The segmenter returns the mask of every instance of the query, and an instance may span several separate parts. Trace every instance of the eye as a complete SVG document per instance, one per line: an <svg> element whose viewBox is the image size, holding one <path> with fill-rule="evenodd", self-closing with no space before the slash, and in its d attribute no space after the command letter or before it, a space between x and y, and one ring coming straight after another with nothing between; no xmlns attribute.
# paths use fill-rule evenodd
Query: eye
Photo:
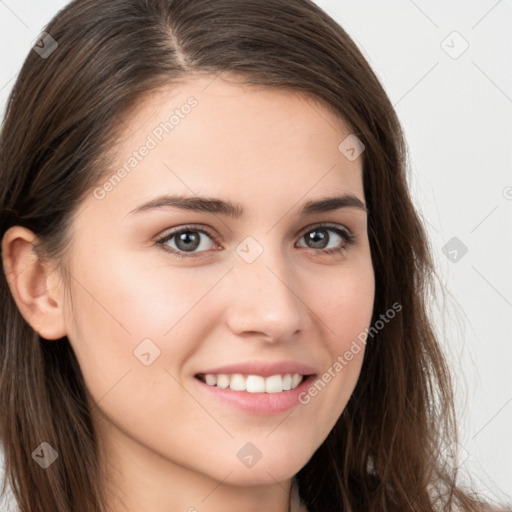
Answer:
<svg viewBox="0 0 512 512"><path fill-rule="evenodd" d="M162 245L165 250L180 258L192 256L197 256L194 251L199 252L204 252L208 250L212 244L204 240L208 238L212 241L213 237L206 229L200 229L194 226L185 226L172 232L156 241L157 245Z"/></svg>
<svg viewBox="0 0 512 512"><path fill-rule="evenodd" d="M192 226L185 226L168 234L156 241L157 245L162 245L164 249L170 252L177 257L181 257L198 256L193 252L198 249L202 249L197 252L203 252L207 250L209 244L204 242L203 238L208 237L211 241L213 237L207 230Z"/></svg>
<svg viewBox="0 0 512 512"><path fill-rule="evenodd" d="M308 244L312 244L309 247L314 250L317 254L327 254L342 253L355 243L355 236L347 230L330 224L322 224L311 229L302 235L301 239L304 238ZM334 246L328 247L328 246L330 242L334 242ZM334 233L334 236L328 235L329 232Z"/></svg>
<svg viewBox="0 0 512 512"><path fill-rule="evenodd" d="M214 235L210 234L206 227L188 226L184 226L160 238L156 242L157 245L162 246L164 250L179 258L201 256L198 253L206 252L214 246L216 241ZM311 246L305 245L313 250L318 254L325 255L341 253L347 250L349 246L355 243L356 239L354 235L347 230L334 225L326 224L316 226L303 234L301 238L304 238ZM334 246L329 247L330 242L334 242ZM212 242L204 241L208 238ZM328 234L334 232L334 236Z"/></svg>

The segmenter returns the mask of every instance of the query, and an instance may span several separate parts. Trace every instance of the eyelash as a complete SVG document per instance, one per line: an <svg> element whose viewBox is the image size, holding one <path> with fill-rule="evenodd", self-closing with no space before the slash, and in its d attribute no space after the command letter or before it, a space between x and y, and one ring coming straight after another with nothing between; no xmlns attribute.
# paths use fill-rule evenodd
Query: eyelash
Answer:
<svg viewBox="0 0 512 512"><path fill-rule="evenodd" d="M207 251L201 251L198 253L189 253L172 249L164 244L177 235L188 232L195 232L202 233L209 236L213 242L217 243L215 236L204 226L191 225L181 227L162 237L156 240L155 244L162 247L162 249L180 259L187 258L200 257L200 254ZM345 243L341 247L328 249L317 249L311 248L309 249L320 255L341 254L348 250L350 246L356 243L356 236L347 230L328 223L324 223L313 226L303 233L300 238L302 238L309 233L318 229L323 228L334 232L343 239Z"/></svg>

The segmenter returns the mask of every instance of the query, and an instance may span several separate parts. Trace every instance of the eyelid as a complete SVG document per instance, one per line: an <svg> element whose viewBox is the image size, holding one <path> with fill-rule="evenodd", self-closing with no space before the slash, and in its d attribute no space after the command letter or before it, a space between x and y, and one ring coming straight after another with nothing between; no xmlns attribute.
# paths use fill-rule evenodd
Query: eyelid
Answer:
<svg viewBox="0 0 512 512"><path fill-rule="evenodd" d="M192 224L188 225L187 224L173 228L169 228L168 233L166 234L157 235L157 239L169 238L178 233L189 230L194 231L204 232L209 235L213 239L217 239L223 241L222 235L213 232L213 231L209 226L202 224Z"/></svg>
<svg viewBox="0 0 512 512"><path fill-rule="evenodd" d="M345 226L341 224L337 224L329 222L317 222L309 225L299 231L296 236L302 236L308 232L316 228L330 228L336 231L341 231L345 232L348 237L355 239L355 235L350 229Z"/></svg>

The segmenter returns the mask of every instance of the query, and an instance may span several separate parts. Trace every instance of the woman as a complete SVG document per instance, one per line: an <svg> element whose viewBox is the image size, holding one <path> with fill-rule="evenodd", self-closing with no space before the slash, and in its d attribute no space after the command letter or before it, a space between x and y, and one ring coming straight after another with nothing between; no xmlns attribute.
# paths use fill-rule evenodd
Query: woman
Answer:
<svg viewBox="0 0 512 512"><path fill-rule="evenodd" d="M434 272L425 233L410 198L405 177L405 145L397 118L386 94L356 46L340 26L309 0L76 0L56 15L26 60L11 95L0 141L3 335L1 341L1 433L8 476L21 511L276 511L483 510L483 503L456 485L456 464L446 453L458 439L448 370L427 316L425 302Z"/></svg>

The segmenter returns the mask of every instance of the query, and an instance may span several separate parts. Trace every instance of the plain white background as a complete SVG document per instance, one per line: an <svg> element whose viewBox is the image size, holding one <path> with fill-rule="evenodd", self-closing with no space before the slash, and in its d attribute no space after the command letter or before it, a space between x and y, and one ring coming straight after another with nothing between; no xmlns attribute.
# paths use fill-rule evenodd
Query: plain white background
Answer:
<svg viewBox="0 0 512 512"><path fill-rule="evenodd" d="M433 305L435 323L454 375L461 434L460 442L462 479L471 478L473 487L492 499L512 501L512 387L511 383L512 343L509 324L512 319L512 33L512 0L431 1L421 0L316 0L354 39L381 81L396 109L403 126L409 147L410 169L410 186L416 205L426 224L439 275L449 294ZM2 112L17 72L39 33L67 0L0 0L0 108Z"/></svg>

